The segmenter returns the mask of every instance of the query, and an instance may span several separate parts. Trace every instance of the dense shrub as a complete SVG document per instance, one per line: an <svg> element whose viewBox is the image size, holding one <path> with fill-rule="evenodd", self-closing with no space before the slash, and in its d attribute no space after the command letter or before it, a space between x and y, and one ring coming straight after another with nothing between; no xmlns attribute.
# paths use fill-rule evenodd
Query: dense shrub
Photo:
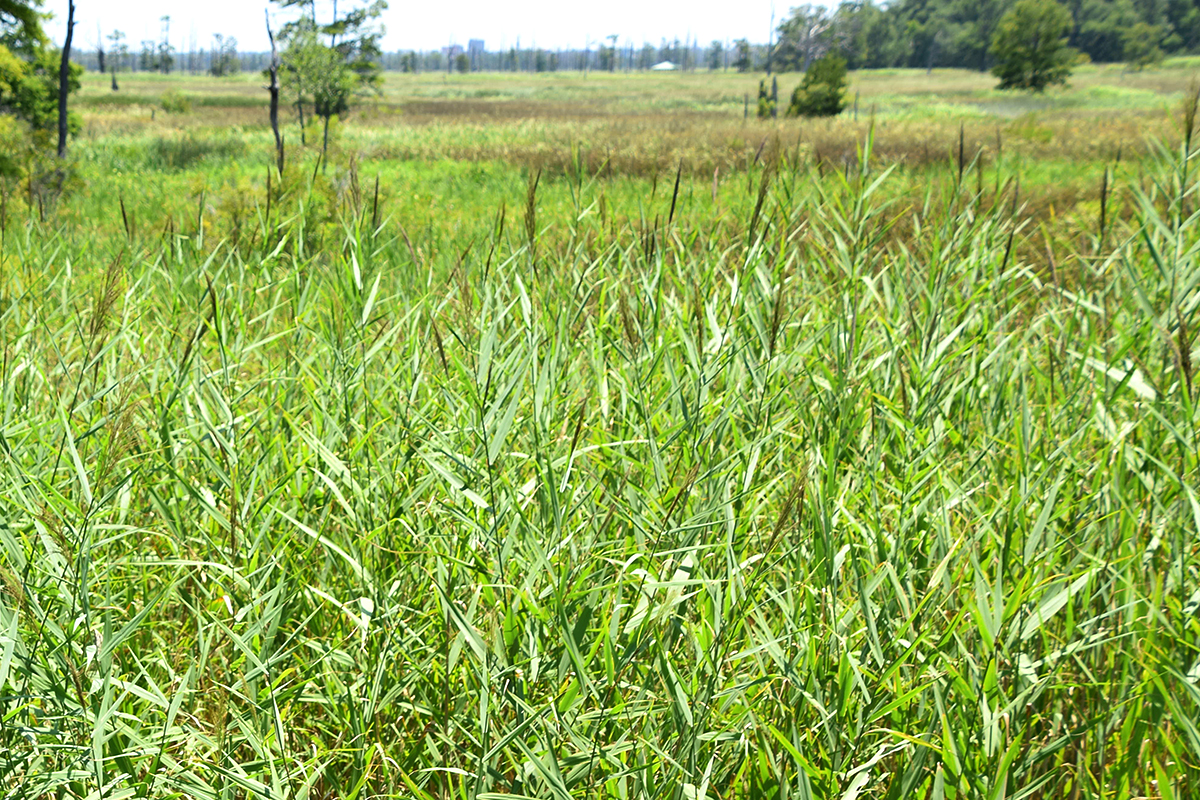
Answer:
<svg viewBox="0 0 1200 800"><path fill-rule="evenodd" d="M192 105L191 100L186 96L175 90L171 90L164 93L160 98L160 104L163 110L169 113L187 113L191 111Z"/></svg>
<svg viewBox="0 0 1200 800"><path fill-rule="evenodd" d="M788 116L835 116L841 112L845 106L845 90L847 83L847 69L845 60L832 52L811 63L801 83L794 91L787 112Z"/></svg>

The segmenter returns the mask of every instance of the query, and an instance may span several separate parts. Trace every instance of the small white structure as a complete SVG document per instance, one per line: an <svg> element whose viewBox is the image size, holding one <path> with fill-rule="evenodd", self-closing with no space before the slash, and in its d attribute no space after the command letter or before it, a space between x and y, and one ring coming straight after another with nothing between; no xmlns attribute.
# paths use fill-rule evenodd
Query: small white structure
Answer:
<svg viewBox="0 0 1200 800"><path fill-rule="evenodd" d="M653 65L650 69L653 71L674 71L678 69L677 65L670 61L663 61Z"/></svg>

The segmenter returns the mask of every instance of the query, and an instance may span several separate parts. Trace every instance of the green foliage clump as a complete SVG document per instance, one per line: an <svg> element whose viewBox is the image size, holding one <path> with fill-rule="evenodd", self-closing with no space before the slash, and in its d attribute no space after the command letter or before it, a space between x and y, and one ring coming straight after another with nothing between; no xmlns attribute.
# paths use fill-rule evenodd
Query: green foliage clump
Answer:
<svg viewBox="0 0 1200 800"><path fill-rule="evenodd" d="M237 51L237 40L233 37L227 37L217 33L214 37L213 55L209 71L214 77L226 77L235 75L241 70Z"/></svg>
<svg viewBox="0 0 1200 800"><path fill-rule="evenodd" d="M288 44L282 59L286 88L290 88L302 116L305 102L312 103L314 112L323 122L322 153L328 149L331 118L347 112L352 95L357 92L378 91L382 83L379 42L383 30L374 23L388 6L384 0L376 0L370 4L353 10L329 25L318 25L306 16L284 27L283 35ZM297 5L293 0L276 0L283 5ZM304 123L301 115L302 137Z"/></svg>
<svg viewBox="0 0 1200 800"><path fill-rule="evenodd" d="M1130 68L1138 71L1161 63L1164 58L1164 53L1159 44L1162 38L1162 28L1143 22L1139 22L1125 31L1123 35L1124 48L1123 52L1124 58Z"/></svg>
<svg viewBox="0 0 1200 800"><path fill-rule="evenodd" d="M734 44L734 56L733 65L738 72L743 73L750 71L753 66L753 62L751 48L747 39L739 39Z"/></svg>
<svg viewBox="0 0 1200 800"><path fill-rule="evenodd" d="M794 91L786 114L791 117L802 116L808 117L835 116L845 108L845 90L848 82L846 60L833 53L829 53L811 64L799 86Z"/></svg>
<svg viewBox="0 0 1200 800"><path fill-rule="evenodd" d="M10 114L26 122L35 130L51 130L57 127L60 50L39 46L15 52L0 42L0 113ZM69 73L68 92L79 90L83 68L72 62ZM77 118L72 124L76 132L80 123Z"/></svg>
<svg viewBox="0 0 1200 800"><path fill-rule="evenodd" d="M323 149L327 147L329 123L334 116L346 113L353 93L363 86L363 79L347 64L343 55L337 50L322 43L313 28L303 28L296 32L283 56L283 64L288 81L296 95L298 104L311 103L315 114L324 122Z"/></svg>
<svg viewBox="0 0 1200 800"><path fill-rule="evenodd" d="M770 90L767 87L765 80L760 80L757 103L757 116L761 119L770 118L773 114L775 107L775 102L772 98Z"/></svg>
<svg viewBox="0 0 1200 800"><path fill-rule="evenodd" d="M1054 0L1019 0L1002 18L992 39L991 52L998 62L992 71L1000 80L998 89L1022 89L1040 93L1050 85L1065 84L1075 59L1075 51L1067 45L1066 34L1071 26L1072 19L1069 10Z"/></svg>
<svg viewBox="0 0 1200 800"><path fill-rule="evenodd" d="M40 42L28 42L14 50L0 42L0 146L0 175L14 176L22 172L20 164L36 157L38 151L48 148L57 129L60 51L45 46ZM69 66L68 93L79 90L82 67L73 63ZM81 118L71 111L68 115L68 130L73 136L81 128Z"/></svg>
<svg viewBox="0 0 1200 800"><path fill-rule="evenodd" d="M177 90L169 90L160 97L160 106L166 112L172 114L179 114L191 112L192 104L191 99Z"/></svg>

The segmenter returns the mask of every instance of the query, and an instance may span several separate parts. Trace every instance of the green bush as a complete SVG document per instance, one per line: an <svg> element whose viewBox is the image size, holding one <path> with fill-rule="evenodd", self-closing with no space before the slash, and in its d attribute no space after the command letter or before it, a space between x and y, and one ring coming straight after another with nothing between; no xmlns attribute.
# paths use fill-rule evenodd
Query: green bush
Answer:
<svg viewBox="0 0 1200 800"><path fill-rule="evenodd" d="M998 61L991 71L1000 80L997 89L1021 89L1041 93L1049 86L1065 85L1076 59L1076 51L1067 44L1072 22L1070 10L1053 0L1019 0L1001 19L993 36L989 53Z"/></svg>
<svg viewBox="0 0 1200 800"><path fill-rule="evenodd" d="M757 116L763 119L771 117L775 104L770 92L766 85L765 80L760 80L757 105Z"/></svg>
<svg viewBox="0 0 1200 800"><path fill-rule="evenodd" d="M191 111L192 105L191 100L186 96L175 90L171 90L164 93L160 98L160 104L163 110L169 113L187 113Z"/></svg>
<svg viewBox="0 0 1200 800"><path fill-rule="evenodd" d="M808 117L835 116L845 108L845 91L847 84L847 69L845 60L833 53L829 53L810 64L801 83L794 91L787 112L788 116L804 116Z"/></svg>

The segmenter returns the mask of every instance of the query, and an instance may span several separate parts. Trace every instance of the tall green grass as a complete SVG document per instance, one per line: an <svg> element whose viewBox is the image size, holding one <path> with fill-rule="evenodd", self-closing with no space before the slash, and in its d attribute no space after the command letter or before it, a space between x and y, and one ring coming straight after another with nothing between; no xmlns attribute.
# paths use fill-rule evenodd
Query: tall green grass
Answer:
<svg viewBox="0 0 1200 800"><path fill-rule="evenodd" d="M547 210L539 181L530 179L525 209L507 207L441 258L398 228L364 185L318 220L310 212L316 177L295 178L271 208L254 203L238 236L200 224L137 235L111 251L79 225L30 222L7 229L0 286L0 452L0 786L8 797L368 797L841 798L1192 797L1200 787L1200 604L1194 351L1200 238L1192 146L1161 150L1129 197L1137 214L1083 229L1045 266L1023 256L1034 236L1008 202L985 202L972 175L901 206L872 162L870 138L844 171L823 173L779 153L747 174L746 214L715 229L690 221L668 185L631 220L609 214L598 175L556 179L569 201Z"/></svg>

